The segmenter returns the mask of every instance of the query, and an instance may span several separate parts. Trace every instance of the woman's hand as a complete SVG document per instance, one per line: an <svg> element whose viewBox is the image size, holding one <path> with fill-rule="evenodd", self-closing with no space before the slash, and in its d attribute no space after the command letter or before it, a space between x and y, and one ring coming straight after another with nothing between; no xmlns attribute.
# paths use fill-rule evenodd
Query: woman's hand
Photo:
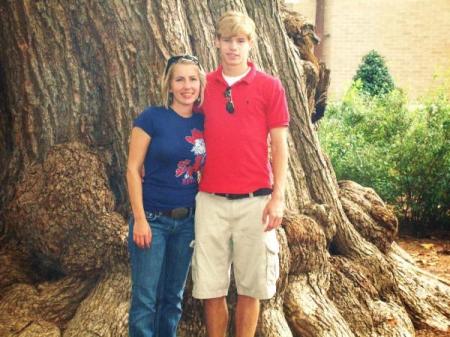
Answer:
<svg viewBox="0 0 450 337"><path fill-rule="evenodd" d="M139 248L143 249L145 248L149 248L151 243L152 238L152 234L151 229L147 220L144 218L143 220L137 221L137 219L134 223L133 232L133 240Z"/></svg>

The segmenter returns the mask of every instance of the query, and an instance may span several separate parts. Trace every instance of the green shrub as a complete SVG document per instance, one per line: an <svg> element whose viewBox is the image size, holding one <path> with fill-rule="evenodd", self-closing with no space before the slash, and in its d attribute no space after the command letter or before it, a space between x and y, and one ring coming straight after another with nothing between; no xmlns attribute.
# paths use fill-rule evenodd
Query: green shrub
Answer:
<svg viewBox="0 0 450 337"><path fill-rule="evenodd" d="M373 50L364 56L356 74L353 79L355 81L361 81L362 85L361 87L362 91L372 96L376 96L388 93L394 89L394 83L386 65L383 57Z"/></svg>
<svg viewBox="0 0 450 337"><path fill-rule="evenodd" d="M390 147L398 141L408 128L408 120L404 94L398 90L394 90L382 97L374 96L360 95L360 83L356 83L346 94L341 101L329 104L327 110L326 117L320 126L319 131L320 138L325 150L331 158L338 179L348 179L353 180L363 185L372 187L387 201L391 202L396 199L395 177L396 172L393 168L393 160Z"/></svg>
<svg viewBox="0 0 450 337"><path fill-rule="evenodd" d="M414 119L402 142L392 149L396 167L399 172L397 186L399 198L399 208L403 211L402 218L417 230L422 231L426 229L425 223L437 229L450 229L450 103L448 94L450 87L443 86L423 99L423 105L414 111Z"/></svg>
<svg viewBox="0 0 450 337"><path fill-rule="evenodd" d="M321 142L330 157L338 179L349 179L375 189L382 198L395 206L403 224L413 225L415 229L442 228L450 229L450 103L449 99L450 85L446 84L422 98L419 105L409 109L405 95L398 88L382 95L372 96L364 94L361 88L362 84L359 80L349 90L341 101L329 104L319 131Z"/></svg>

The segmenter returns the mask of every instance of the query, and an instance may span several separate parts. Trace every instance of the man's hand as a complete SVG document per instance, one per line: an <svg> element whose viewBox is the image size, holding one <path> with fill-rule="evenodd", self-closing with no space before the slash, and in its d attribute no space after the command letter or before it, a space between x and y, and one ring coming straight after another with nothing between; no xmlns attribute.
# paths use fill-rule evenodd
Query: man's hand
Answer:
<svg viewBox="0 0 450 337"><path fill-rule="evenodd" d="M278 228L281 224L283 216L285 204L284 206L284 199L282 198L272 196L272 197L269 201L264 209L262 219L263 223L266 224L264 231L269 231Z"/></svg>
<svg viewBox="0 0 450 337"><path fill-rule="evenodd" d="M151 243L152 237L152 235L150 227L146 219L145 220L139 221L135 221L133 229L133 240L139 248L143 249L145 248L149 248Z"/></svg>

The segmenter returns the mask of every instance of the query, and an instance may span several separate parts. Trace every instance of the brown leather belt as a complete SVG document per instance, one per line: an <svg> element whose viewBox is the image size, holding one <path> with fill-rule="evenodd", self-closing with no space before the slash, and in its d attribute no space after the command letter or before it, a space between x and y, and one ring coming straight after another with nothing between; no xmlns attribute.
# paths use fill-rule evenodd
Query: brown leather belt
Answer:
<svg viewBox="0 0 450 337"><path fill-rule="evenodd" d="M230 200L242 199L250 197L260 196L269 195L272 193L272 189L268 188L262 188L250 193L240 194L219 193L212 193L215 195L224 197Z"/></svg>

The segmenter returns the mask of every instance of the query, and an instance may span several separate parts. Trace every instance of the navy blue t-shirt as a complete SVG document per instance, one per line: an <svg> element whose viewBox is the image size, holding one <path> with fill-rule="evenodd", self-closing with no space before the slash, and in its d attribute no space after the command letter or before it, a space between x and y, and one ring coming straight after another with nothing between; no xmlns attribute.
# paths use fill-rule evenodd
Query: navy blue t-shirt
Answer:
<svg viewBox="0 0 450 337"><path fill-rule="evenodd" d="M181 207L193 207L195 203L195 198L198 188L198 172L205 161L205 146L203 136L203 126L204 118L202 114L196 112L189 118L182 117L170 108L158 107L149 107L140 114L134 121L133 125L142 129L152 138L144 161L145 175L143 181L143 202L145 211L153 211L166 210Z"/></svg>

